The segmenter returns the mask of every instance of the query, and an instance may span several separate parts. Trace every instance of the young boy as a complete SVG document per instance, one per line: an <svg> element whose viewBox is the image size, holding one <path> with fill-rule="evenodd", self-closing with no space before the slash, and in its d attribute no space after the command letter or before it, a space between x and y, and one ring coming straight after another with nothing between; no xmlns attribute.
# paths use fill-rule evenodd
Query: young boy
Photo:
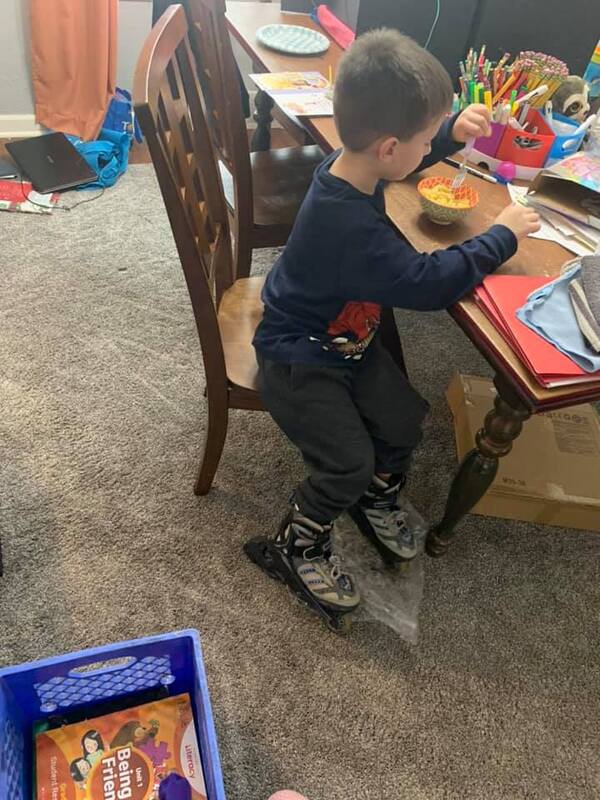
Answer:
<svg viewBox="0 0 600 800"><path fill-rule="evenodd" d="M385 213L383 181L397 180L458 150L470 138L491 133L486 106L474 105L454 117L448 115L454 92L448 75L440 63L412 40L395 31L382 29L360 36L341 60L334 92L334 117L343 148L327 157L317 169L284 251L268 276L263 292L264 316L255 336L262 400L278 425L301 451L309 473L293 494L291 508L274 539L249 542L245 552L271 574L285 581L316 610L335 620L358 605L359 593L352 577L342 570L331 549L330 534L334 519L348 510L362 532L369 537L387 561L412 559L416 554L415 537L406 524L399 493L404 484L412 452L421 439L421 425L428 408L380 342L377 333L381 306L429 310L448 308L516 252L518 240L539 228L538 215L524 206L512 205L503 210L489 230L466 242L429 255L416 252L388 221Z"/></svg>

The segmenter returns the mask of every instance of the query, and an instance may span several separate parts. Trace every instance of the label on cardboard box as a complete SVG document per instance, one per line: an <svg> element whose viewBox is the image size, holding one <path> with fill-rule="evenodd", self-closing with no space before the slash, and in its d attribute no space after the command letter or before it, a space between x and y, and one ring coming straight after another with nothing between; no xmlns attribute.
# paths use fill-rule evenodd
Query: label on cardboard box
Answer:
<svg viewBox="0 0 600 800"><path fill-rule="evenodd" d="M600 455L598 444L595 440L592 420L588 417L575 412L562 411L558 412L551 412L546 415L551 418L558 450L565 453L595 456Z"/></svg>
<svg viewBox="0 0 600 800"><path fill-rule="evenodd" d="M600 418L592 406L585 404L565 409L538 414L526 421L509 454L499 460L498 473L491 487L473 510L477 513L485 513L510 518L549 522L591 530L600 530ZM485 415L491 410L496 391L491 380L471 376L455 375L447 389L447 397L454 419L459 459L474 447L475 434L482 426Z"/></svg>

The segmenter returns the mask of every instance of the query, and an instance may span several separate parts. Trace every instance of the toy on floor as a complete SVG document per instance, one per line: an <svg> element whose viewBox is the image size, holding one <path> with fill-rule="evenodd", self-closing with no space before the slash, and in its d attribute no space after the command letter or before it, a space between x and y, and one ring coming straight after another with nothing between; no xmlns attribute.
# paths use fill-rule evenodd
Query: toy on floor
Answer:
<svg viewBox="0 0 600 800"><path fill-rule="evenodd" d="M159 788L158 800L192 800L192 791L189 782L182 776L177 773L173 772L161 781Z"/></svg>

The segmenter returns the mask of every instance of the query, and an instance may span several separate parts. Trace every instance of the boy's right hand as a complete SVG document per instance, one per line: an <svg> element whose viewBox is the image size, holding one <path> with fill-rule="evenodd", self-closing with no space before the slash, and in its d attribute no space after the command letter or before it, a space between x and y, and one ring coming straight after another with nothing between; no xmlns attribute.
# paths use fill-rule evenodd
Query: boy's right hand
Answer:
<svg viewBox="0 0 600 800"><path fill-rule="evenodd" d="M512 203L503 210L494 221L494 224L501 224L509 228L514 234L518 241L525 238L530 234L539 231L541 226L540 218L537 212L531 207L518 203Z"/></svg>

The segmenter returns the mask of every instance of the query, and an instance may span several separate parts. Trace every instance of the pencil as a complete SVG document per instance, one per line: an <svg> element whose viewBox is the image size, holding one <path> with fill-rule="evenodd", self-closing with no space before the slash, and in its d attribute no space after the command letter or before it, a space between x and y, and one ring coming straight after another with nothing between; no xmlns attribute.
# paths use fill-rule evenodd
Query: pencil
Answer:
<svg viewBox="0 0 600 800"><path fill-rule="evenodd" d="M513 85L517 78L517 74L512 74L504 84L498 91L491 101L495 104L506 92Z"/></svg>
<svg viewBox="0 0 600 800"><path fill-rule="evenodd" d="M330 86L334 85L333 84L333 72L331 64L329 64L328 67L328 77Z"/></svg>

